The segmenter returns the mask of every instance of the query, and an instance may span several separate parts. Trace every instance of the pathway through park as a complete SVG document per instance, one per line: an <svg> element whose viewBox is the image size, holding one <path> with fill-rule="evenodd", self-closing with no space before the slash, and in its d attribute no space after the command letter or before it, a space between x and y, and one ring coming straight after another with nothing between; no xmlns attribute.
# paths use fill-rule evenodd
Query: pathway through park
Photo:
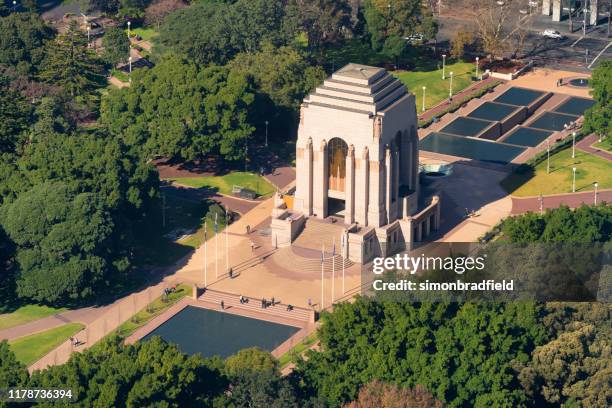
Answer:
<svg viewBox="0 0 612 408"><path fill-rule="evenodd" d="M553 208L557 208L562 205L572 208L577 208L583 204L590 205L594 204L595 199L595 195L594 191L585 192L564 194L543 196L542 201L542 207L544 210ZM540 212L540 196L522 198L512 197L512 214L520 214L528 212ZM612 189L606 190L598 191L597 196L597 203L612 203Z"/></svg>

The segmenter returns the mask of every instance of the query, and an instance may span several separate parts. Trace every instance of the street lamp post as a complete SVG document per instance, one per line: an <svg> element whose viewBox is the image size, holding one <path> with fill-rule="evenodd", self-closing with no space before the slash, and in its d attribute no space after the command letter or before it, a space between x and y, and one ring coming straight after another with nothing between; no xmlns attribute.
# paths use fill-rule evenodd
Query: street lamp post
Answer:
<svg viewBox="0 0 612 408"><path fill-rule="evenodd" d="M445 77L445 62L446 54L444 54L442 55L443 61L442 74L442 78L444 81Z"/></svg>
<svg viewBox="0 0 612 408"><path fill-rule="evenodd" d="M127 24L127 31L128 39L132 38L131 37L130 32L131 21L128 21Z"/></svg>
<svg viewBox="0 0 612 408"><path fill-rule="evenodd" d="M598 187L598 182L594 182L594 205L597 205L597 201Z"/></svg>
<svg viewBox="0 0 612 408"><path fill-rule="evenodd" d="M548 139L547 140L547 174L551 173L550 172L550 143Z"/></svg>
<svg viewBox="0 0 612 408"><path fill-rule="evenodd" d="M128 60L129 62L129 73L131 77L132 69L132 56L129 56Z"/></svg>
<svg viewBox="0 0 612 408"><path fill-rule="evenodd" d="M476 57L476 77L478 80L479 68L479 57Z"/></svg>
<svg viewBox="0 0 612 408"><path fill-rule="evenodd" d="M268 147L268 126L269 122L267 119L265 122L266 129L265 130L265 146Z"/></svg>
<svg viewBox="0 0 612 408"><path fill-rule="evenodd" d="M13 3L13 12L16 12L16 4L17 4L16 0L13 0L12 5Z"/></svg>
<svg viewBox="0 0 612 408"><path fill-rule="evenodd" d="M449 98L452 98L452 89L453 89L452 85L453 81L453 72L450 72L450 76L449 93Z"/></svg>
<svg viewBox="0 0 612 408"><path fill-rule="evenodd" d="M87 29L87 47L90 48L90 27L88 24Z"/></svg>
<svg viewBox="0 0 612 408"><path fill-rule="evenodd" d="M425 107L426 103L425 99L426 95L426 86L423 86L422 88L423 92L422 109L423 113L425 111Z"/></svg>
<svg viewBox="0 0 612 408"><path fill-rule="evenodd" d="M573 137L572 146L572 157L574 160L575 156L575 146L576 136L576 132L572 132L572 139Z"/></svg>
<svg viewBox="0 0 612 408"><path fill-rule="evenodd" d="M248 149L248 144L245 138L245 172L247 172L247 165Z"/></svg>
<svg viewBox="0 0 612 408"><path fill-rule="evenodd" d="M572 191L574 194L575 192L576 176L576 167L574 167L572 168L573 174Z"/></svg>

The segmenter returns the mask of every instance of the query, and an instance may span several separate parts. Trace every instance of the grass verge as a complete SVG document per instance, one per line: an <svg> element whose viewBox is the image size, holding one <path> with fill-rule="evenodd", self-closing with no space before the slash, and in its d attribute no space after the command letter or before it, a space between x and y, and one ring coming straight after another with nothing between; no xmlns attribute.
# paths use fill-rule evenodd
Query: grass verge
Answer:
<svg viewBox="0 0 612 408"><path fill-rule="evenodd" d="M83 329L84 325L77 323L70 323L46 331L19 338L9 342L10 348L15 354L18 360L26 365L30 365L34 363L57 347L65 341Z"/></svg>
<svg viewBox="0 0 612 408"><path fill-rule="evenodd" d="M137 27L139 28L134 28L130 30L130 35L134 37L136 36L140 36L144 41L150 41L154 38L159 35L159 32L152 28L146 27ZM127 34L127 30L126 28L126 32Z"/></svg>
<svg viewBox="0 0 612 408"><path fill-rule="evenodd" d="M576 192L592 191L594 188L593 183L597 180L599 189L605 189L612 188L612 164L606 160L591 154L577 150L575 159L571 157L572 151L571 145L550 157L550 174L547 173L547 159L542 161L529 171L518 173L512 173L501 182L501 186L510 194L519 197L568 193L572 192L573 167L576 167Z"/></svg>
<svg viewBox="0 0 612 408"><path fill-rule="evenodd" d="M137 330L145 325L154 318L162 313L182 299L192 293L192 286L185 284L181 284L177 286L176 291L169 294L167 300L162 296L157 298L127 321L117 328L118 329L114 332L121 337L125 338L130 336Z"/></svg>
<svg viewBox="0 0 612 408"><path fill-rule="evenodd" d="M612 138L608 137L604 138L601 142L597 142L592 145L596 148L607 151L611 153L612 153Z"/></svg>
<svg viewBox="0 0 612 408"><path fill-rule="evenodd" d="M198 188L206 187L217 190L220 194L232 195L232 190L233 186L239 186L253 190L260 196L266 197L272 195L276 188L264 178L253 173L243 172L233 172L222 176L208 176L200 177L174 178L170 180L179 184L191 187Z"/></svg>
<svg viewBox="0 0 612 408"><path fill-rule="evenodd" d="M306 337L298 344L293 348L279 358L279 364L281 368L282 368L291 363L295 363L298 357L305 351L313 346L317 340L317 333L315 332Z"/></svg>
<svg viewBox="0 0 612 408"><path fill-rule="evenodd" d="M66 308L56 308L38 305L25 305L10 313L0 315L0 330L2 330L17 326L63 312L67 310Z"/></svg>
<svg viewBox="0 0 612 408"><path fill-rule="evenodd" d="M457 94L467 87L471 85L475 67L473 63L457 62L445 66L445 79L442 79L442 69L430 71L398 71L393 73L416 97L417 111L421 111L423 100L423 92L422 87L426 86L425 97L425 108L428 109L447 99L448 99L450 87L450 72L453 72L453 95Z"/></svg>

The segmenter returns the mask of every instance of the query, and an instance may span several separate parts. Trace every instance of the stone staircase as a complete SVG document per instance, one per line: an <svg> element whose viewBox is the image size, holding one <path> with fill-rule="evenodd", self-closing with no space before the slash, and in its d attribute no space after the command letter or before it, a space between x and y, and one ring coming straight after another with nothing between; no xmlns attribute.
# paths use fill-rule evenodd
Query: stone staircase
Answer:
<svg viewBox="0 0 612 408"><path fill-rule="evenodd" d="M278 304L264 308L261 307L261 299L253 298L246 298L250 301L246 303L240 303L239 295L208 289L198 298L198 300L219 305L219 310L221 301L223 300L225 309L237 309L254 312L260 314L265 314L284 319L293 320L299 322L314 322L314 311L309 309L302 308L294 306L292 311L287 310L287 304Z"/></svg>
<svg viewBox="0 0 612 408"><path fill-rule="evenodd" d="M321 274L321 250L313 250L295 247L286 247L278 250L271 259L275 264L282 268L295 272L302 272L306 274L316 273ZM341 255L337 254L332 257L331 250L331 246L328 253L326 249L323 265L325 274L332 273L334 266L336 274L341 273L343 265L343 260ZM344 267L348 269L355 264L347 258L344 262ZM339 251L339 246L337 245L335 250Z"/></svg>
<svg viewBox="0 0 612 408"><path fill-rule="evenodd" d="M334 242L335 240L336 249L336 253L339 253L341 248L341 236L344 230L344 225L342 222L332 223L328 221L322 221L311 218L306 221L303 230L292 245L299 247L315 250L320 252L323 244L326 253L331 253Z"/></svg>

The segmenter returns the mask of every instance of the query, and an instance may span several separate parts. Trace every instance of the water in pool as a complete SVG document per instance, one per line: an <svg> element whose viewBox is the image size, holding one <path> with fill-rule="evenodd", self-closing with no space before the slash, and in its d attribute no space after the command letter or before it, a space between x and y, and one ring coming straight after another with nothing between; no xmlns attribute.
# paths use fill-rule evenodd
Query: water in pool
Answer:
<svg viewBox="0 0 612 408"><path fill-rule="evenodd" d="M272 351L299 330L299 328L264 321L196 307L188 306L143 338L144 341L154 336L159 336L168 342L177 344L181 351L190 354L200 353L204 357L210 357L217 355L225 358L244 348L258 347L268 351Z"/></svg>

